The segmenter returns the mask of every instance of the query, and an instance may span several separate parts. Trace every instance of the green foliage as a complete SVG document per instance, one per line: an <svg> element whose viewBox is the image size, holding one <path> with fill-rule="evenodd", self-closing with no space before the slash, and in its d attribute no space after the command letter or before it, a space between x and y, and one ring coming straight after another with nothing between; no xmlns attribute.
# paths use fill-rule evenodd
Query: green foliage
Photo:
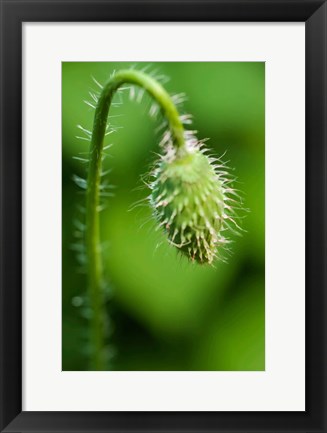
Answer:
<svg viewBox="0 0 327 433"><path fill-rule="evenodd" d="M227 151L224 157L235 170L233 174L242 182L239 186L245 197L245 206L251 210L241 225L247 232L232 245L233 254L226 264L218 263L214 267L201 267L177 256L175 250L167 244L164 233L155 230L152 221L151 209L146 206L129 211L133 204L146 198L149 192L146 188L135 188L143 185L140 179L155 158L150 151L160 153L158 146L160 135L154 132L158 123L142 113L142 106L147 113L149 109L146 99L139 105L125 97L123 107L116 106L111 114L122 117L112 118L111 122L118 132L107 136L105 145L115 143L104 162L105 170L110 168L109 182L117 186L114 197L108 199L108 209L101 214L101 238L110 242L104 252L104 269L111 296L107 306L113 321L109 324L110 340L116 352L111 361L111 370L260 370L265 369L264 352L264 82L264 63L163 63L152 65L172 79L165 87L171 92L185 91L188 99L184 104L186 111L193 114L195 127L201 137L211 137L208 146L212 154L220 156ZM88 151L89 143L74 138L78 133L76 124L91 130L94 112L83 103L92 87L91 74L102 84L113 69L127 68L124 63L63 63L63 243L63 370L82 370L87 368L87 346L88 306L85 298L86 288L86 275L79 274L75 251L71 250L74 232L73 221L76 216L76 208L82 201L71 179L73 173L83 177L86 173L78 160L71 158ZM75 296L81 297L82 303L71 302Z"/></svg>

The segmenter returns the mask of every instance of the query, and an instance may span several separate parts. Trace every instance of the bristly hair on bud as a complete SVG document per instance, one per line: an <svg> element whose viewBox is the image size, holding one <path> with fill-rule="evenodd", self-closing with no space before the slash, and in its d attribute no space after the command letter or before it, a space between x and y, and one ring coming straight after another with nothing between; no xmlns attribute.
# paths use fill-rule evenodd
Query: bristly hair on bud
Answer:
<svg viewBox="0 0 327 433"><path fill-rule="evenodd" d="M219 160L207 156L202 142L198 141L192 131L187 131L186 147L183 153L177 152L169 143L169 132L164 141L165 152L156 165L152 173L153 179L150 184L151 190L149 200L155 216L160 225L167 234L169 242L192 261L202 264L212 264L215 258L224 259L222 251L230 241L222 233L228 228L237 233L241 230L235 219L233 208L229 202L237 202L237 193L232 187L225 164Z"/></svg>

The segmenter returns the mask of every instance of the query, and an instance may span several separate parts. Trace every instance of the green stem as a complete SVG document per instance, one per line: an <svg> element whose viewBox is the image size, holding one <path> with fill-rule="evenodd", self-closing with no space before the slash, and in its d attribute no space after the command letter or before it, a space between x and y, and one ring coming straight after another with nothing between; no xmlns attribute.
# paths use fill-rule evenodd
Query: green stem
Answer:
<svg viewBox="0 0 327 433"><path fill-rule="evenodd" d="M104 354L105 338L105 320L106 316L104 302L102 261L100 245L99 200L99 195L101 178L103 146L109 110L114 95L120 86L127 83L142 87L153 97L160 107L168 122L173 144L179 152L185 151L184 128L175 105L166 90L154 79L143 72L132 70L121 70L113 75L103 88L96 107L90 149L90 162L87 183L86 206L86 249L88 260L88 278L89 294L92 311L90 336L92 348L92 361L91 370L103 370L107 368Z"/></svg>

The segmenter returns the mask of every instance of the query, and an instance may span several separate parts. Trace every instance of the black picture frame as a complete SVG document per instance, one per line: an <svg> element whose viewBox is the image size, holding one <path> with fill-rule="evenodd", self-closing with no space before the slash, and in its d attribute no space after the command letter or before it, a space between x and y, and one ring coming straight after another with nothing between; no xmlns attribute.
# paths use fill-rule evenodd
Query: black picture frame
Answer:
<svg viewBox="0 0 327 433"><path fill-rule="evenodd" d="M74 0L28 1L1 0L1 9L1 227L1 311L0 315L1 335L0 370L1 432L137 432L269 432L326 432L327 397L327 346L326 342L327 302L325 278L326 258L326 92L327 77L326 64L327 6L325 0L210 0L146 1ZM22 179L22 22L31 22L164 21L195 21L305 22L306 82L306 282L306 412L22 412Z"/></svg>

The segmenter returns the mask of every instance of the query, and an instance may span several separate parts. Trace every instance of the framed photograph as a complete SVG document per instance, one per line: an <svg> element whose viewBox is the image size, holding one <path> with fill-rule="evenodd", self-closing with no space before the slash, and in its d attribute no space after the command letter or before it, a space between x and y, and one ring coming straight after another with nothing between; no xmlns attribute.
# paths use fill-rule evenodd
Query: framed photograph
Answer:
<svg viewBox="0 0 327 433"><path fill-rule="evenodd" d="M275 1L96 1L1 1L1 355L1 432L57 431L124 432L212 432L326 432L326 289L325 285L326 231L326 2L309 0Z"/></svg>

